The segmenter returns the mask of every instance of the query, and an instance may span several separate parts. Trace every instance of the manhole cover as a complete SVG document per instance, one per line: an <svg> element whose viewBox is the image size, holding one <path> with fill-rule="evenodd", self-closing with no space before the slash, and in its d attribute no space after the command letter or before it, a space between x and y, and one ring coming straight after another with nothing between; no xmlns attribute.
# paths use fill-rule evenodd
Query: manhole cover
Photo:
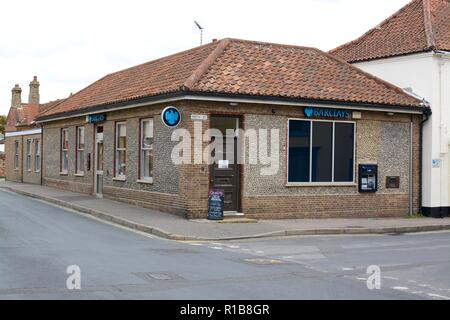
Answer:
<svg viewBox="0 0 450 320"><path fill-rule="evenodd" d="M162 281L179 280L184 278L172 273L160 272L147 272L149 273L142 272L138 272L136 273L132 273L136 276L146 281Z"/></svg>
<svg viewBox="0 0 450 320"><path fill-rule="evenodd" d="M283 261L276 259L266 259L257 258L253 259L244 259L245 262L260 265L271 265L282 264L283 262Z"/></svg>

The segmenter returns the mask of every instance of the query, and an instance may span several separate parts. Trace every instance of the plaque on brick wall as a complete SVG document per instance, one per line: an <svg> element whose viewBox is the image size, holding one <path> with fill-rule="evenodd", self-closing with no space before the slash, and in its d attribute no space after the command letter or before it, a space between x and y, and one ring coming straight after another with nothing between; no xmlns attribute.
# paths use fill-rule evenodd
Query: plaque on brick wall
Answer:
<svg viewBox="0 0 450 320"><path fill-rule="evenodd" d="M209 191L208 210L208 219L211 220L223 220L224 218L224 190L220 189L213 189Z"/></svg>

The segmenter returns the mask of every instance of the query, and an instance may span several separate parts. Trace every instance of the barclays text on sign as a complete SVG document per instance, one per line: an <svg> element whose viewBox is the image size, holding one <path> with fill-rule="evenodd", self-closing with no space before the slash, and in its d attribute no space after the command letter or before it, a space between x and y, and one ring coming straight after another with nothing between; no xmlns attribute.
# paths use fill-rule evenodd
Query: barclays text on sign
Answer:
<svg viewBox="0 0 450 320"><path fill-rule="evenodd" d="M351 117L351 111L348 110L338 109L322 108L310 107L306 107L308 108L304 108L304 113L307 118L317 117L320 118L331 118L350 119Z"/></svg>
<svg viewBox="0 0 450 320"><path fill-rule="evenodd" d="M106 121L106 114L97 114L93 115L88 115L87 118L87 122L90 123L98 123Z"/></svg>

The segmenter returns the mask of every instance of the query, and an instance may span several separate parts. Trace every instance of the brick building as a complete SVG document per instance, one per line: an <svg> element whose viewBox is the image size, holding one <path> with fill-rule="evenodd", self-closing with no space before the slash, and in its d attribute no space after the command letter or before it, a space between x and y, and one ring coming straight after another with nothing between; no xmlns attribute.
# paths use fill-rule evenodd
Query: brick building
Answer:
<svg viewBox="0 0 450 320"><path fill-rule="evenodd" d="M229 215L242 213L255 218L355 217L402 216L419 210L419 147L420 123L427 109L420 101L396 87L316 49L232 39L225 39L108 75L53 107L40 112L37 122L42 126L42 184L114 199L184 215L189 218L205 218L207 214L209 189L223 189L225 194L225 209ZM221 158L212 164L205 161L208 147L223 131L229 143L216 150L215 158ZM177 163L174 158L181 144L183 161ZM211 128L219 131L200 136ZM267 145L262 138L269 137Z"/></svg>
<svg viewBox="0 0 450 320"><path fill-rule="evenodd" d="M5 177L6 173L6 168L5 158L6 156L4 150L4 138L3 134L0 134L0 178Z"/></svg>
<svg viewBox="0 0 450 320"><path fill-rule="evenodd" d="M6 179L10 181L21 182L33 184L41 184L42 148L41 126L37 124L35 120L39 113L47 110L61 101L52 102L45 104L40 104L39 83L36 76L30 83L28 103L22 103L22 90L17 83L12 90L12 94L11 107L7 117L7 122L5 127Z"/></svg>

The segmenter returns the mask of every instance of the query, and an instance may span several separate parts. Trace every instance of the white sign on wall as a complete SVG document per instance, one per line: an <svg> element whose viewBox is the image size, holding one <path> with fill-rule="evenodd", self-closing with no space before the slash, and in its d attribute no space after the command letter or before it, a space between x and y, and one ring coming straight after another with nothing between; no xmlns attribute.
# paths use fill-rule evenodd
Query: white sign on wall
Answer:
<svg viewBox="0 0 450 320"><path fill-rule="evenodd" d="M207 115L193 114L191 116L191 120L198 121L206 121L208 119Z"/></svg>

